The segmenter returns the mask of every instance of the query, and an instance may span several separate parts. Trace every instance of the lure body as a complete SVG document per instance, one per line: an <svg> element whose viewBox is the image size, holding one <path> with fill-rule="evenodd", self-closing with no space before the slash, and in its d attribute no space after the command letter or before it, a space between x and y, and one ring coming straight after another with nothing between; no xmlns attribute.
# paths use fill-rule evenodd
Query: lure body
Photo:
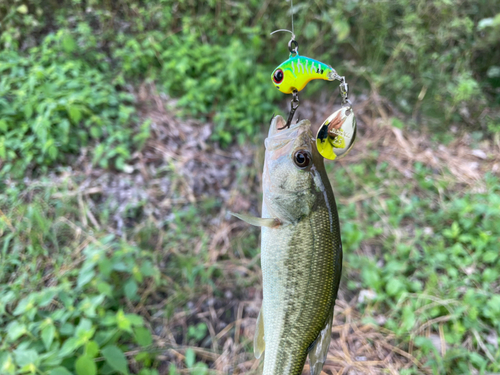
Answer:
<svg viewBox="0 0 500 375"><path fill-rule="evenodd" d="M337 79L337 73L331 66L307 57L298 55L298 53L281 64L274 70L271 77L274 85L280 91L286 94L291 94L294 90L301 91L311 80L320 79L330 81Z"/></svg>

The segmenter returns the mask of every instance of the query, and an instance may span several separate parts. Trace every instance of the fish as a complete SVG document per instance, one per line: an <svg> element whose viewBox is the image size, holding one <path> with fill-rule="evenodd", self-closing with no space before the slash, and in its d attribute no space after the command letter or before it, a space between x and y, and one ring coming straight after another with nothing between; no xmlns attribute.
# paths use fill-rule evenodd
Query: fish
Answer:
<svg viewBox="0 0 500 375"><path fill-rule="evenodd" d="M330 342L334 307L342 272L342 246L339 220L333 191L324 166L323 157L319 154L309 120L303 120L281 131L285 122L280 115L272 119L268 135L265 141L265 157L262 186L263 191L262 218L239 213L232 214L252 225L261 226L261 261L263 280L263 302L257 321L254 342L254 356L259 359L265 351L263 375L290 375L301 374L308 355L312 375L319 375L325 362Z"/></svg>
<svg viewBox="0 0 500 375"><path fill-rule="evenodd" d="M300 91L312 80L319 79L331 81L341 78L331 66L313 59L303 56L298 55L297 53L279 65L273 72L271 76L272 82L278 90L286 94L289 94L295 91Z"/></svg>

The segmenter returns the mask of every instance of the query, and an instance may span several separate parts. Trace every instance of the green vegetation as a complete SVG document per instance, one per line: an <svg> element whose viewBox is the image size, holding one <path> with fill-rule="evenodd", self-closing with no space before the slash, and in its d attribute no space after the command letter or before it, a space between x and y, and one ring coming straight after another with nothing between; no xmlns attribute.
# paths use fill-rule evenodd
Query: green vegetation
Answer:
<svg viewBox="0 0 500 375"><path fill-rule="evenodd" d="M56 34L45 37L40 46L33 47L23 53L16 49L5 49L0 55L0 71L3 78L0 84L0 132L0 157L5 163L2 170L17 177L23 175L28 167L45 167L65 160L71 155L78 155L84 147L99 143L94 150L94 161L107 168L111 163L121 170L129 158L134 147L140 147L149 136L147 123L134 131L130 126L135 110L133 106L133 95L116 89L117 82L110 81L110 76L92 66L93 63L71 57L78 47L76 41L67 30L59 30Z"/></svg>
<svg viewBox="0 0 500 375"><path fill-rule="evenodd" d="M486 193L456 194L454 186L428 168L418 163L414 166L415 180L405 181L403 176L388 167L387 163L374 161L350 165L343 169L336 170L332 180L341 182L338 187L341 197L350 196L353 191L378 192L377 196L363 200L361 207L349 206L340 210L343 233L347 256L348 288L352 290L367 289L376 293L362 303L367 322L377 324L374 317L384 312L386 320L384 326L419 348L415 358L425 361L435 374L456 373L465 374L470 372L471 366L482 371L496 372L500 370L500 352L495 344L485 339L493 332L500 332L500 300L498 294L498 282L500 275L498 244L500 233L497 223L500 219L500 182L497 177L486 176ZM441 326L447 349L444 357L425 334L425 327L433 323ZM467 338L472 338L487 348L488 353L473 351L463 345ZM371 243L375 250L367 256L360 256L359 247L364 242ZM380 188L386 178L401 182ZM442 199L436 197L439 190ZM382 221L383 225L372 225ZM402 198L401 191L407 192Z"/></svg>
<svg viewBox="0 0 500 375"><path fill-rule="evenodd" d="M127 361L123 353L124 348L132 347L145 348L135 353L135 359L142 364L151 364L151 356L146 350L152 343L152 336L141 315L123 312L128 303L137 303L142 298L138 293L138 284L156 287L160 282L160 273L154 262L154 254L117 239L112 235L95 236L81 231L81 226L76 225L70 220L75 203L70 200L44 200L38 195L36 200L27 204L1 202L2 206L10 206L10 211L4 214L0 227L2 235L2 256L0 260L0 324L4 327L0 344L0 369L2 374L27 373L66 374L72 373L85 374L128 373ZM145 369L140 374L148 375L158 373ZM95 357L105 357L103 362L95 362ZM43 195L50 195L50 189L46 189ZM11 227L14 221L16 228Z"/></svg>
<svg viewBox="0 0 500 375"><path fill-rule="evenodd" d="M1 169L22 171L29 165L46 165L63 160L65 154L76 154L91 141L103 145L95 150L95 160L105 167L111 162L121 170L133 150L139 148L148 134L146 125L134 135L128 130L134 111L125 82L146 79L158 81L160 90L178 99L177 105L188 114L205 117L215 124L214 139L227 143L260 133L261 125L273 110L273 104L280 96L269 82L269 71L288 55L283 34L269 37L269 31L290 25L286 1L271 4L258 1L225 3L221 2L163 1L159 6L153 1L146 1L141 5L134 1L105 2L72 0L62 1L16 0L14 6L0 6L2 56L0 64L3 79L0 88L0 130L6 134L0 140L0 157L10 162ZM443 131L450 122L464 121L480 130L492 132L498 129L500 97L500 53L496 47L500 40L500 18L490 11L495 8L489 1L436 2L403 0L387 2L361 1L357 3L322 0L307 8L305 2L295 5L296 28L301 47L301 52L332 64L354 84L355 93L367 88L392 100L416 121L422 114ZM326 86L318 84L316 90Z"/></svg>
<svg viewBox="0 0 500 375"><path fill-rule="evenodd" d="M270 71L287 57L288 34L268 35L275 29L291 27L288 1L179 1L15 0L0 3L0 373L56 375L220 373L248 364L239 370L251 374L251 335L256 311L243 309L260 293L258 229L235 225L225 213L241 200L243 209L257 213L263 132L271 114L286 100L270 83ZM338 198L345 252L344 290L350 297L368 291L369 297L353 299L352 309L360 311L362 322L394 335L395 344L406 354L404 373L462 374L500 372L500 302L499 298L500 184L497 171L486 175L481 171L492 168L500 137L500 26L499 1L440 0L350 1L319 0L313 3L294 1L295 28L301 53L333 65L348 81L355 96L368 95L364 111L393 116L392 127L422 131L425 142L403 168L397 161L406 153L386 147L397 143L386 118L383 127L365 119L359 142L344 162L329 164L329 172ZM477 182L467 181L441 157L442 169L415 154L439 150L439 144L426 138L446 140L453 148L460 145L452 140L473 129L452 165L468 163L472 149L487 150ZM314 82L300 98L326 103L321 93L332 92L330 83ZM203 124L209 124L211 135L202 137ZM143 87L157 88L144 96Z"/></svg>

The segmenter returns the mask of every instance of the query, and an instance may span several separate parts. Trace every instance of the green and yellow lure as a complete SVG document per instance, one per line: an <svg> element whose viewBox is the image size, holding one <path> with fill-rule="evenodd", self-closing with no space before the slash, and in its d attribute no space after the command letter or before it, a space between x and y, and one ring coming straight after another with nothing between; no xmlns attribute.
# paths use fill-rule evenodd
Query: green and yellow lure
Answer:
<svg viewBox="0 0 500 375"><path fill-rule="evenodd" d="M290 94L294 91L301 91L311 80L320 79L329 81L333 81L339 78L336 72L331 66L310 58L303 56L297 54L282 63L272 72L272 80L276 88L280 91L286 94Z"/></svg>

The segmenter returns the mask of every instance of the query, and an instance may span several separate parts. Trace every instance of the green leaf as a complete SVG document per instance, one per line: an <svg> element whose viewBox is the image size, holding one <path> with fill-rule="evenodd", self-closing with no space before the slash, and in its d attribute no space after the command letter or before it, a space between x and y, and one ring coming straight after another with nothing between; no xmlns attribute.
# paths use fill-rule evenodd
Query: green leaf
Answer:
<svg viewBox="0 0 500 375"><path fill-rule="evenodd" d="M151 333L147 328L143 327L137 327L133 329L134 333L134 338L138 345L145 347L151 345L153 341Z"/></svg>
<svg viewBox="0 0 500 375"><path fill-rule="evenodd" d="M393 119L392 117L392 126L400 129L403 129L404 125L404 123L400 120L399 119L394 117Z"/></svg>
<svg viewBox="0 0 500 375"><path fill-rule="evenodd" d="M20 6L16 9L17 11L18 12L22 14L26 14L28 11L28 7L24 4Z"/></svg>
<svg viewBox="0 0 500 375"><path fill-rule="evenodd" d="M69 116L73 123L78 124L82 117L82 115L80 109L76 106L70 106L68 112Z"/></svg>
<svg viewBox="0 0 500 375"><path fill-rule="evenodd" d="M59 353L58 353L60 357L63 357L67 356L72 353L82 345L82 344L78 338L72 337L65 341L60 350Z"/></svg>
<svg viewBox="0 0 500 375"><path fill-rule="evenodd" d="M177 370L176 365L173 363L171 363L169 367L169 375L177 375L180 373Z"/></svg>
<svg viewBox="0 0 500 375"><path fill-rule="evenodd" d="M152 263L148 260L144 261L140 268L140 273L144 276L153 276L155 273L155 268Z"/></svg>
<svg viewBox="0 0 500 375"><path fill-rule="evenodd" d="M61 367L53 368L49 374L50 375L74 375L65 368L60 366Z"/></svg>
<svg viewBox="0 0 500 375"><path fill-rule="evenodd" d="M135 314L125 314L125 317L130 321L133 326L140 326L144 325L144 320L142 316Z"/></svg>
<svg viewBox="0 0 500 375"><path fill-rule="evenodd" d="M90 133L93 138L96 139L100 138L102 134L101 129L97 126L92 126L90 129Z"/></svg>
<svg viewBox="0 0 500 375"><path fill-rule="evenodd" d="M28 310L34 307L33 306L32 297L30 296L27 297L23 298L19 303L13 313L16 316L20 315L24 313Z"/></svg>
<svg viewBox="0 0 500 375"><path fill-rule="evenodd" d="M392 278L387 284L386 289L387 293L391 296L396 296L400 291L404 289L404 285L400 280L396 278Z"/></svg>
<svg viewBox="0 0 500 375"><path fill-rule="evenodd" d="M8 338L12 341L14 341L27 332L26 325L21 323L16 320L15 320L10 323L6 326L7 334Z"/></svg>
<svg viewBox="0 0 500 375"><path fill-rule="evenodd" d="M93 359L89 358L90 357L83 355L85 356L81 356L76 360L75 365L75 369L77 374L80 375L96 375L97 373L97 367Z"/></svg>
<svg viewBox="0 0 500 375"><path fill-rule="evenodd" d="M49 350L53 341L53 340L55 333L55 328L53 324L50 324L43 328L43 329L41 333L41 337L42 341L44 344L46 349Z"/></svg>
<svg viewBox="0 0 500 375"><path fill-rule="evenodd" d="M488 300L487 305L496 316L499 316L500 314L500 295L494 295Z"/></svg>
<svg viewBox="0 0 500 375"><path fill-rule="evenodd" d="M56 290L47 290L43 292L42 293L38 301L38 305L41 307L44 307L50 304L50 303L53 299L56 296L57 292Z"/></svg>
<svg viewBox="0 0 500 375"><path fill-rule="evenodd" d="M366 285L373 288L377 288L377 284L378 285L380 280L378 272L374 269L369 267L367 267L362 270L362 277Z"/></svg>
<svg viewBox="0 0 500 375"><path fill-rule="evenodd" d="M136 282L132 279L130 279L125 283L124 288L125 296L129 299L133 299L137 294L138 287Z"/></svg>
<svg viewBox="0 0 500 375"><path fill-rule="evenodd" d="M129 319L127 319L127 318L123 312L124 311L120 309L117 313L116 316L116 321L119 329L132 333L131 327L132 325Z"/></svg>
<svg viewBox="0 0 500 375"><path fill-rule="evenodd" d="M102 349L102 353L105 359L109 366L110 366L117 371L123 374L128 374L128 368L127 361L123 353L117 346L113 345L109 345Z"/></svg>
<svg viewBox="0 0 500 375"><path fill-rule="evenodd" d="M63 37L62 40L62 44L63 48L67 53L71 53L75 50L77 46L75 41L70 34L66 33Z"/></svg>
<svg viewBox="0 0 500 375"><path fill-rule="evenodd" d="M85 349L85 355L91 358L95 358L97 355L99 351L99 345L94 341L90 341L86 344Z"/></svg>
<svg viewBox="0 0 500 375"><path fill-rule="evenodd" d="M109 284L105 282L98 282L96 286L98 291L103 294L109 297L112 297L113 295L113 290L110 284Z"/></svg>
<svg viewBox="0 0 500 375"><path fill-rule="evenodd" d="M185 359L186 367L188 368L192 368L194 365L196 357L195 353L192 348L188 348L185 352Z"/></svg>
<svg viewBox="0 0 500 375"><path fill-rule="evenodd" d="M193 375L206 375L208 372L208 365L202 362L199 362L195 364L196 365L192 368L191 373Z"/></svg>
<svg viewBox="0 0 500 375"><path fill-rule="evenodd" d="M498 257L499 255L498 251L487 251L483 256L483 261L487 263L491 263L495 261Z"/></svg>
<svg viewBox="0 0 500 375"><path fill-rule="evenodd" d="M420 347L420 348L424 349L424 352L435 352L436 350L432 342L429 338L421 336L417 336L414 341L416 346Z"/></svg>
<svg viewBox="0 0 500 375"><path fill-rule="evenodd" d="M412 329L414 327L416 320L415 314L412 307L410 306L405 306L403 309L403 322L402 326L403 330L408 331Z"/></svg>
<svg viewBox="0 0 500 375"><path fill-rule="evenodd" d="M11 354L7 352L4 352L0 353L0 374L10 375L15 373L15 367L16 367L13 361Z"/></svg>
<svg viewBox="0 0 500 375"><path fill-rule="evenodd" d="M78 335L82 332L88 331L92 329L92 323L89 319L83 318L82 318L76 328L76 335Z"/></svg>
<svg viewBox="0 0 500 375"><path fill-rule="evenodd" d="M8 125L6 121L2 119L0 119L0 132L7 132L8 128Z"/></svg>
<svg viewBox="0 0 500 375"><path fill-rule="evenodd" d="M77 287L81 288L81 287L85 285L93 279L95 275L94 266L93 264L89 264L81 268L77 281Z"/></svg>
<svg viewBox="0 0 500 375"><path fill-rule="evenodd" d="M18 365L20 367L35 363L35 362L38 358L38 353L33 349L20 349L18 348L13 352L15 361Z"/></svg>
<svg viewBox="0 0 500 375"><path fill-rule="evenodd" d="M494 26L494 18L483 18L485 19L481 19L478 24L478 30L482 30L488 27Z"/></svg>

